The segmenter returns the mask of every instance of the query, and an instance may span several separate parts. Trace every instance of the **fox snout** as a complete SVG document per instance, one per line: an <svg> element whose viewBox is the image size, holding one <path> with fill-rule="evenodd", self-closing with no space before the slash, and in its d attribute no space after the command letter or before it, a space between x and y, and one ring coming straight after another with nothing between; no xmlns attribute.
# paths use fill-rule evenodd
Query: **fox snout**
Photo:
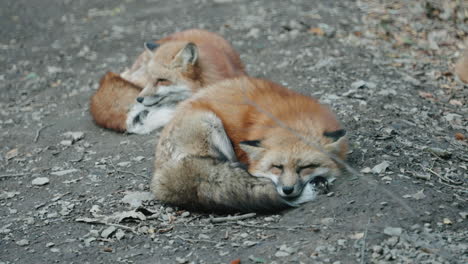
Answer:
<svg viewBox="0 0 468 264"><path fill-rule="evenodd" d="M302 193L302 191L304 188L305 184L301 181L297 181L295 184L291 185L284 185L280 183L276 186L277 191L281 197L286 198L294 198L298 196Z"/></svg>

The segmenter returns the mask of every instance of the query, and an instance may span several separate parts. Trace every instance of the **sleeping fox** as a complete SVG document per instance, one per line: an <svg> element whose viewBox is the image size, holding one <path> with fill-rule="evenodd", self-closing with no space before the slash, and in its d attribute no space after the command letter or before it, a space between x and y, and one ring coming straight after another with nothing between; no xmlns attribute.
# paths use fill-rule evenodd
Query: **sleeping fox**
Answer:
<svg viewBox="0 0 468 264"><path fill-rule="evenodd" d="M205 88L180 105L172 120L163 129L156 150L154 172L151 187L157 199L163 202L191 209L214 211L245 211L272 212L312 200L329 179L341 173L336 159L344 159L348 148L344 130L329 108L319 103L316 99L303 95L271 82L248 77L241 77L220 82Z"/></svg>
<svg viewBox="0 0 468 264"><path fill-rule="evenodd" d="M177 104L186 99L203 87L221 80L245 75L244 67L238 54L225 39L214 33L198 29L192 29L173 34L153 43L145 43L145 50L137 59L130 69L126 70L120 75L109 72L101 79L99 88L91 98L90 111L96 123L100 126L122 132L144 134L163 126L170 120Z"/></svg>

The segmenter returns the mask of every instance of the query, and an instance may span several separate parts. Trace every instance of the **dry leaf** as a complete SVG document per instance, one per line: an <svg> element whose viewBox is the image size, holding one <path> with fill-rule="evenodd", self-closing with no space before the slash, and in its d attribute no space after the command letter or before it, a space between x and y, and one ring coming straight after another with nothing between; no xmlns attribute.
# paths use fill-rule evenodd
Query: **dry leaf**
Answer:
<svg viewBox="0 0 468 264"><path fill-rule="evenodd" d="M364 237L364 233L362 232L360 233L356 233L349 236L351 239L356 239L356 240L360 239Z"/></svg>
<svg viewBox="0 0 468 264"><path fill-rule="evenodd" d="M454 135L456 140L460 140L461 141L466 139L466 137L461 133L455 133L455 135Z"/></svg>
<svg viewBox="0 0 468 264"><path fill-rule="evenodd" d="M435 98L433 97L435 96L431 93L420 91L418 92L420 97L427 99Z"/></svg>
<svg viewBox="0 0 468 264"><path fill-rule="evenodd" d="M7 160L9 160L16 157L17 155L18 157L18 149L16 148L14 149L13 149L7 152L5 156Z"/></svg>
<svg viewBox="0 0 468 264"><path fill-rule="evenodd" d="M450 101L449 99L449 103L452 105L458 106L462 106L464 104L460 101L455 99L451 99Z"/></svg>
<svg viewBox="0 0 468 264"><path fill-rule="evenodd" d="M310 28L309 31L310 33L320 36L324 36L325 34L325 33L321 28L317 27L313 28Z"/></svg>

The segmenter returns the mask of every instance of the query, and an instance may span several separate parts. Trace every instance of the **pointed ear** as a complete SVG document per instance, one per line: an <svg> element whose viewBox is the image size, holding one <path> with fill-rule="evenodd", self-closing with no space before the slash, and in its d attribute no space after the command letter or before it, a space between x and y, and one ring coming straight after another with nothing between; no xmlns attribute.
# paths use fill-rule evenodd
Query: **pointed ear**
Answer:
<svg viewBox="0 0 468 264"><path fill-rule="evenodd" d="M159 44L152 42L145 42L144 45L146 51L153 52L160 46Z"/></svg>
<svg viewBox="0 0 468 264"><path fill-rule="evenodd" d="M330 132L324 132L323 134L324 136L332 139L333 141L332 143L325 145L325 150L326 150L331 153L336 154L340 154L340 152L342 148L342 144L345 144L347 139L346 140L345 134L346 136L346 131L343 129L342 129Z"/></svg>
<svg viewBox="0 0 468 264"><path fill-rule="evenodd" d="M246 152L248 157L253 160L257 160L261 157L263 152L264 152L265 148L261 146L261 141L259 140L250 140L246 141L243 141L239 143L240 148L245 152Z"/></svg>
<svg viewBox="0 0 468 264"><path fill-rule="evenodd" d="M180 66L184 68L185 68L190 65L194 65L196 62L198 58L198 50L197 46L193 43L189 43L175 56L173 61L174 65Z"/></svg>

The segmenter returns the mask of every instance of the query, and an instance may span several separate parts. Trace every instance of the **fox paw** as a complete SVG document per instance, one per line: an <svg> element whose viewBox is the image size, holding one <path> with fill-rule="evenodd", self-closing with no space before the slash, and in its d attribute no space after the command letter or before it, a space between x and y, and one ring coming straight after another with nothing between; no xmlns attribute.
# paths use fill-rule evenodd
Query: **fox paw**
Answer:
<svg viewBox="0 0 468 264"><path fill-rule="evenodd" d="M143 134L147 134L151 132L156 129L164 127L171 119L174 114L175 107L158 107L160 106L152 107L146 107L141 104L135 104L128 113L126 122L127 128L127 133Z"/></svg>

